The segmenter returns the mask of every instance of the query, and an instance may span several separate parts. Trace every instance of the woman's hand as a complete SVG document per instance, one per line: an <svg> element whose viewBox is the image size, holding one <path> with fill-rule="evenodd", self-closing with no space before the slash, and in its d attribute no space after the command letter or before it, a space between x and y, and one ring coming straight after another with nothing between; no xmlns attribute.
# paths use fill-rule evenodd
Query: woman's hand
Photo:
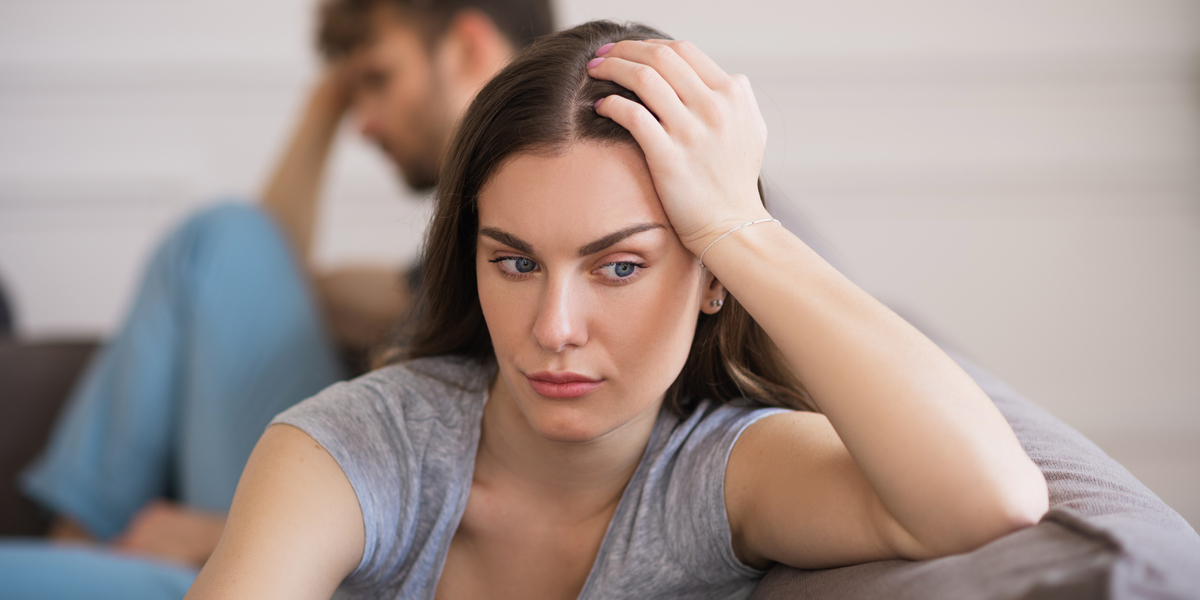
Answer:
<svg viewBox="0 0 1200 600"><path fill-rule="evenodd" d="M644 152L663 208L684 245L698 255L717 237L742 223L770 217L758 196L757 185L766 139L767 129L746 76L727 74L692 44L684 41L653 40L647 41L623 41L601 47L588 65L591 77L612 81L636 93L646 106L613 94L598 102L596 112L615 121L630 131Z"/></svg>

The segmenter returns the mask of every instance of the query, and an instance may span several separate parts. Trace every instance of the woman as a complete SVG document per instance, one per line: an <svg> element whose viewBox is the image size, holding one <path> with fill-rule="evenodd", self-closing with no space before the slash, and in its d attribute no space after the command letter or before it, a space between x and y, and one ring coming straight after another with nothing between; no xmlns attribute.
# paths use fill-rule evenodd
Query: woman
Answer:
<svg viewBox="0 0 1200 600"><path fill-rule="evenodd" d="M431 598L744 597L771 563L817 568L890 558L923 559L972 549L1015 529L1035 523L1047 509L1046 483L988 397L929 340L839 274L767 214L756 186L766 131L746 78L727 75L693 46L644 27L595 22L540 40L493 80L472 103L449 155L426 248L423 314L396 364L328 390L279 416L260 441L239 484L223 540L192 588L191 597L329 597L336 587L366 597Z"/></svg>

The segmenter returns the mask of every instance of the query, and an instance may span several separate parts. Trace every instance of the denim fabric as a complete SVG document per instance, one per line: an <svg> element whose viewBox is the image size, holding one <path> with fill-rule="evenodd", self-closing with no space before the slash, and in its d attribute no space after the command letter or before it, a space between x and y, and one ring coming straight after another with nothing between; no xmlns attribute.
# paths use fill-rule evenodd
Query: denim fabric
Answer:
<svg viewBox="0 0 1200 600"><path fill-rule="evenodd" d="M97 549L49 544L39 540L0 540L0 597L13 600L49 600L72 599L105 600L179 600L184 596L197 574L197 570L168 563L115 554Z"/></svg>
<svg viewBox="0 0 1200 600"><path fill-rule="evenodd" d="M70 516L99 538L106 539L122 531L136 511L155 497L168 497L195 508L227 511L246 459L271 417L344 377L344 368L326 333L309 287L281 232L267 215L246 203L227 203L202 211L187 220L164 240L146 269L132 307L117 335L92 361L58 419L44 453L20 476L23 491L53 512Z"/></svg>

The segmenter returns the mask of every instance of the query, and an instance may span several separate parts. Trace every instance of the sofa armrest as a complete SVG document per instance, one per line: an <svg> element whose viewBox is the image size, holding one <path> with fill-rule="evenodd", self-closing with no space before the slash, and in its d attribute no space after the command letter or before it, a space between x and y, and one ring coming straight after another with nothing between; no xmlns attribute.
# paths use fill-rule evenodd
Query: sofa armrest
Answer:
<svg viewBox="0 0 1200 600"><path fill-rule="evenodd" d="M42 535L48 526L48 517L34 504L19 493L16 474L42 449L57 414L88 360L99 344L93 340L29 343L0 338L0 535Z"/></svg>
<svg viewBox="0 0 1200 600"><path fill-rule="evenodd" d="M1040 466L1048 482L1051 510L1038 525L1010 534L969 553L916 562L893 560L826 570L800 570L782 566L774 567L752 593L751 600L850 599L1065 599L1200 598L1200 538L1192 527L1124 468L1086 438L954 351L947 351L989 395L1009 422L1028 455Z"/></svg>

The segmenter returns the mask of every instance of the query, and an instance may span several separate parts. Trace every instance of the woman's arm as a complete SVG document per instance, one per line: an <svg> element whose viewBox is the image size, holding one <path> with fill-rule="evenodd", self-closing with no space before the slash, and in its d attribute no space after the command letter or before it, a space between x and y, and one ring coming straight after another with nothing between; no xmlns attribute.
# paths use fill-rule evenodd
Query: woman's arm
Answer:
<svg viewBox="0 0 1200 600"><path fill-rule="evenodd" d="M191 600L210 598L283 599L328 599L342 580L356 568L362 557L365 535L361 509L352 486L332 456L305 432L287 425L269 426L250 457L237 488L225 530L217 547L186 596Z"/></svg>
<svg viewBox="0 0 1200 600"><path fill-rule="evenodd" d="M612 80L636 92L647 107L614 95L603 100L596 109L629 129L643 149L663 207L683 242L769 334L824 413L771 417L748 429L730 457L726 498L738 553L751 565L779 561L798 566L825 566L889 557L924 558L972 549L1011 530L1036 522L1047 509L1047 490L1041 472L1024 453L1006 421L976 384L930 340L836 271L790 232L772 222L750 226L716 240L736 226L768 217L755 189L765 143L765 127L747 79L728 75L687 42L621 42L590 65L592 76Z"/></svg>
<svg viewBox="0 0 1200 600"><path fill-rule="evenodd" d="M984 392L943 352L916 329L854 285L781 226L761 227L758 231L737 231L714 246L704 258L710 269L770 335L827 417L779 419L748 431L747 450L763 452L762 461L735 460L733 489L774 488L775 504L733 496L751 515L775 514L770 527L752 517L743 522L748 544L775 558L801 558L810 554L792 556L779 536L781 525L811 533L812 526L786 517L792 499L801 494L837 492L857 506L841 508L845 517L818 510L833 525L870 524L875 527L859 532L860 545L894 557L923 558L970 550L1014 529L1035 523L1047 509L1047 487L1040 471L1025 454L1010 427ZM783 423L791 423L809 433L813 459L806 468L821 467L819 471L790 479L790 486L773 481L792 462L805 459L797 439L788 439ZM813 490L813 480L828 488Z"/></svg>

